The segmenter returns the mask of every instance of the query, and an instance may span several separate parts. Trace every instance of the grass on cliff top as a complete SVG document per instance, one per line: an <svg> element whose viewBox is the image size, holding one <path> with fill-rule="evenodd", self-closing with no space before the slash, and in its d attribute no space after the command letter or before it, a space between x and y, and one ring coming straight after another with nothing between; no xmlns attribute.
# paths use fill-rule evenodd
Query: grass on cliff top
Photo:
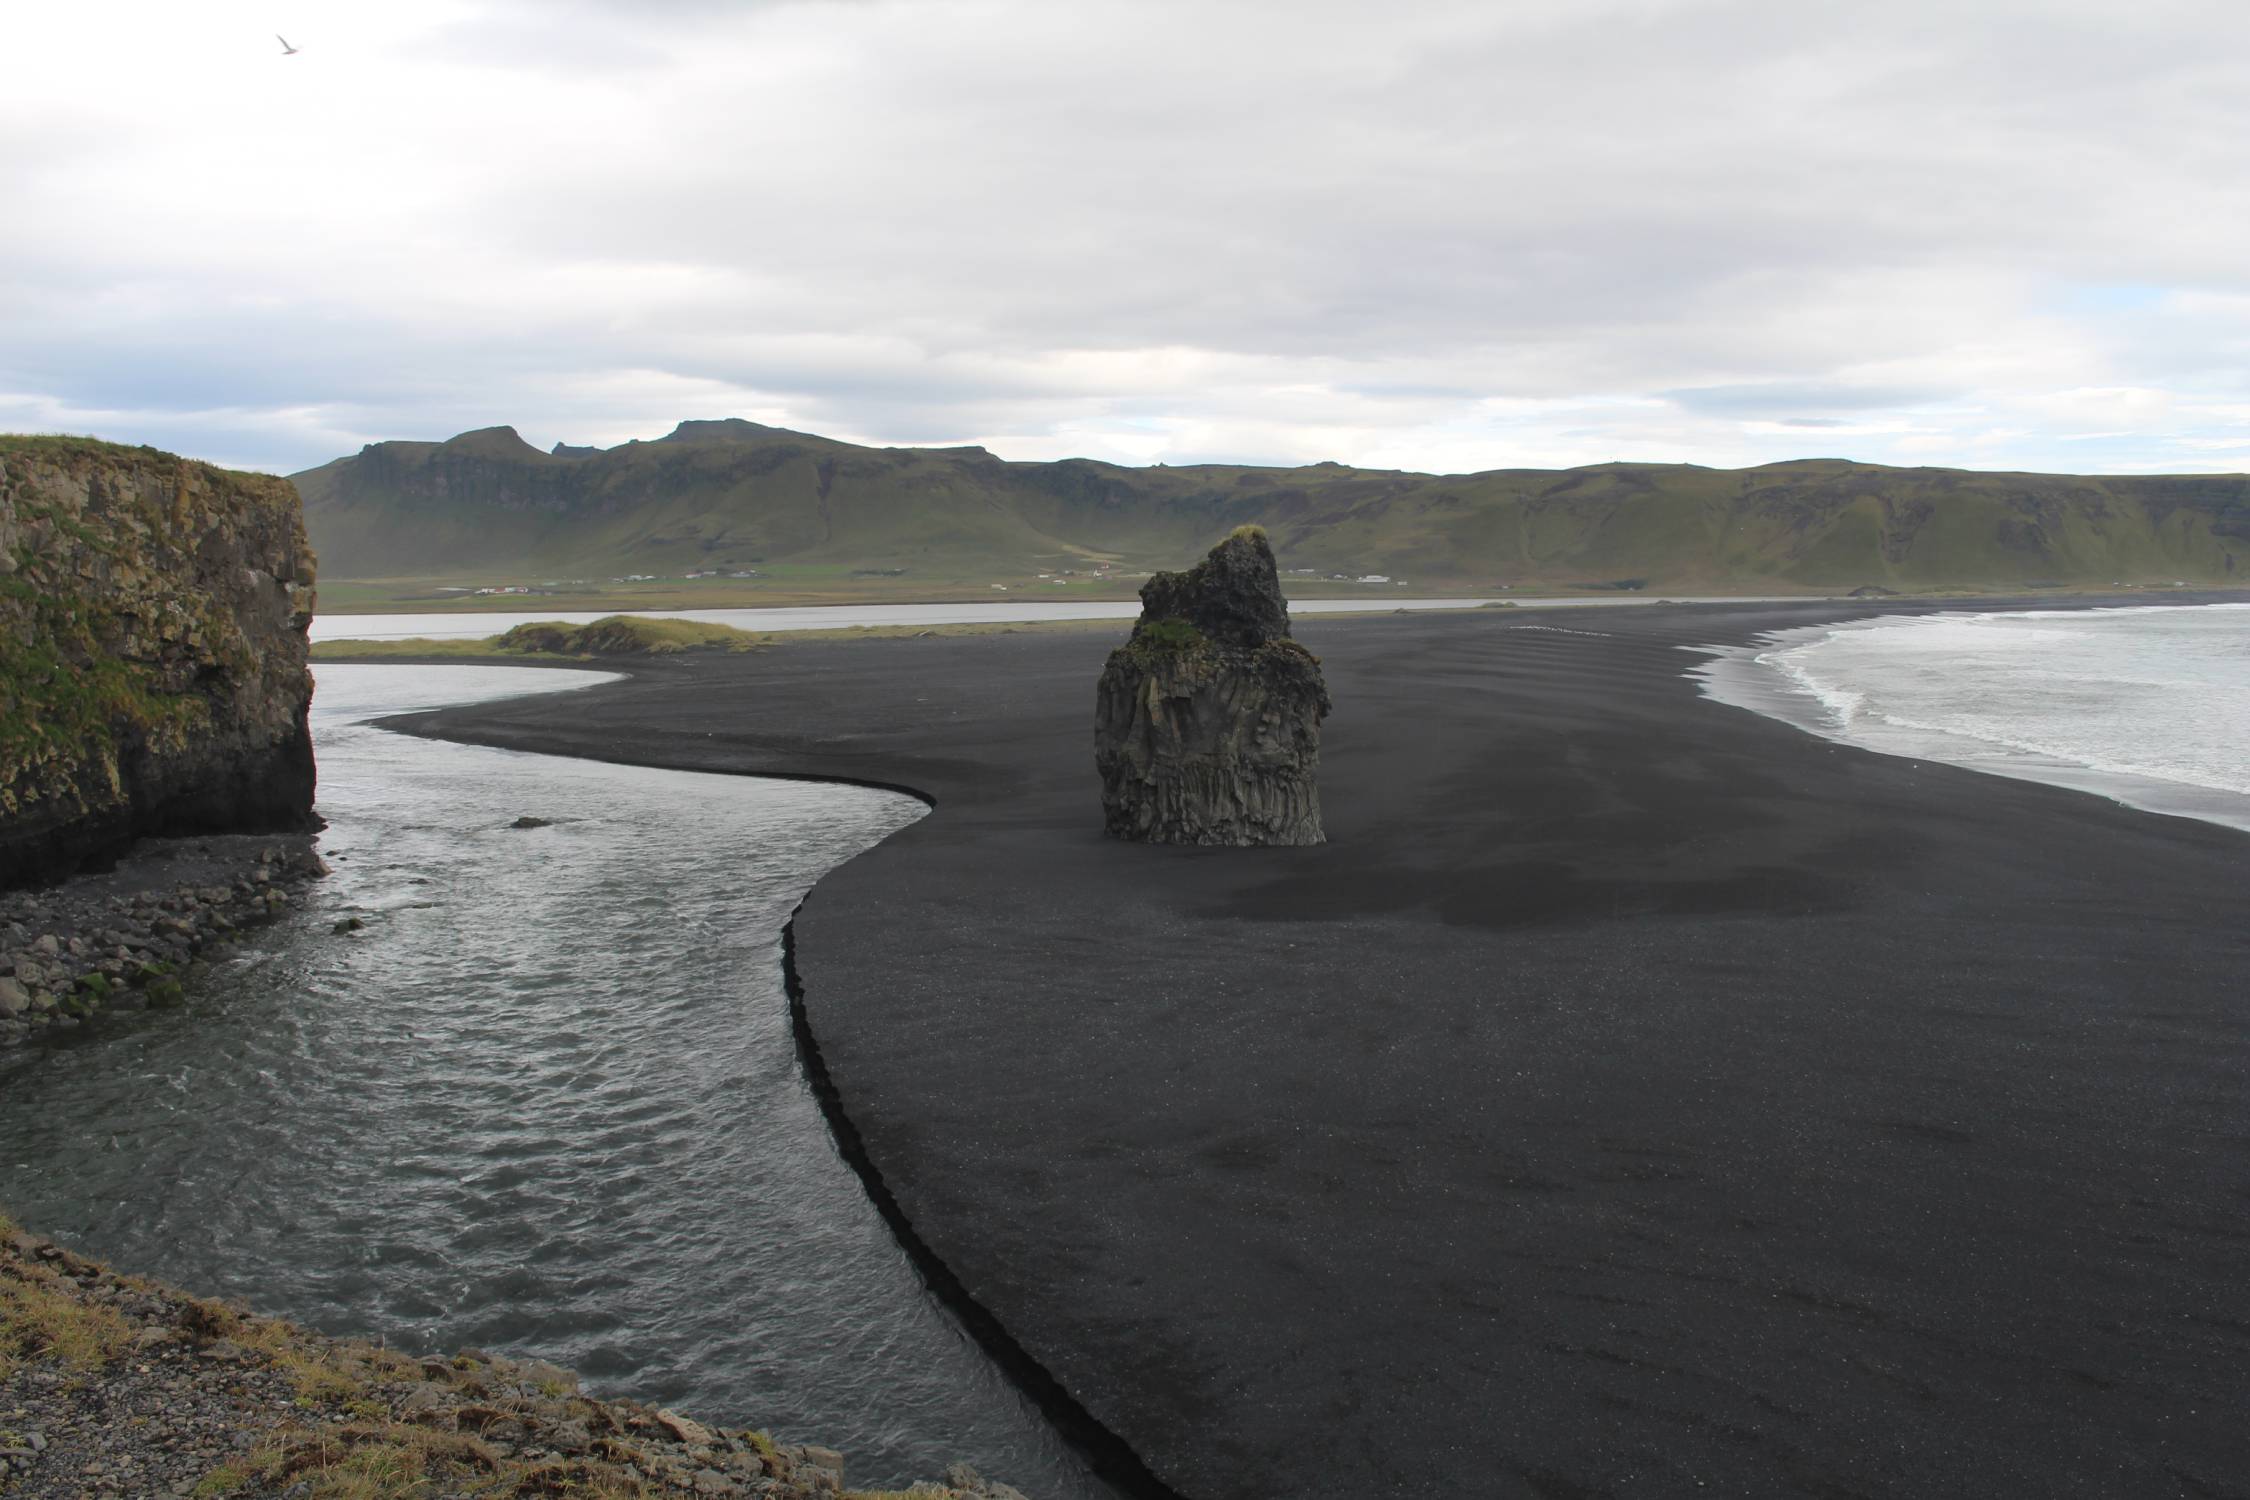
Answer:
<svg viewBox="0 0 2250 1500"><path fill-rule="evenodd" d="M85 434L53 433L0 433L0 449L67 452L80 451L119 453L156 452L160 451L144 445L120 444Z"/></svg>
<svg viewBox="0 0 2250 1500"><path fill-rule="evenodd" d="M130 459L146 464L183 466L213 474L238 475L248 474L261 481L279 483L273 476L227 467L148 445L125 444L79 434L20 434L0 433L0 460L14 455L57 462L72 460L111 460Z"/></svg>

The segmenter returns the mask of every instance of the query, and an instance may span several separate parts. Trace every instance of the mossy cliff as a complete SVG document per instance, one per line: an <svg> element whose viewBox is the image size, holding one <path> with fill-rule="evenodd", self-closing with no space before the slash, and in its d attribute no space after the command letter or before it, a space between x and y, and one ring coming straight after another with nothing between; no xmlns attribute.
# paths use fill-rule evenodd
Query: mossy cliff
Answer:
<svg viewBox="0 0 2250 1500"><path fill-rule="evenodd" d="M56 878L145 834L272 831L310 822L315 770L308 731L307 633L314 602L314 568L295 488L282 478L226 471L154 450L69 438L0 436L0 887Z"/></svg>

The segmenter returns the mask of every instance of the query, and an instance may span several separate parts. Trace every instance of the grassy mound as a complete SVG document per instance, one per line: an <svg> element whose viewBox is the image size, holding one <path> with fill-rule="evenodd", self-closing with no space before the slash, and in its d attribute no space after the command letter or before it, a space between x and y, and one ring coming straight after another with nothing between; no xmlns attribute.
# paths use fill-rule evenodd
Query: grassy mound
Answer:
<svg viewBox="0 0 2250 1500"><path fill-rule="evenodd" d="M726 626L618 614L581 626L559 621L530 622L498 635L474 639L341 640L314 643L311 654L314 661L361 661L442 659L487 660L500 656L542 660L582 660L605 657L656 656L705 651L747 652L771 643L768 637Z"/></svg>
<svg viewBox="0 0 2250 1500"><path fill-rule="evenodd" d="M490 646L500 652L578 657L667 655L688 651L721 650L739 652L756 648L761 637L726 625L628 615L614 615L580 626L554 621L525 623L491 639Z"/></svg>

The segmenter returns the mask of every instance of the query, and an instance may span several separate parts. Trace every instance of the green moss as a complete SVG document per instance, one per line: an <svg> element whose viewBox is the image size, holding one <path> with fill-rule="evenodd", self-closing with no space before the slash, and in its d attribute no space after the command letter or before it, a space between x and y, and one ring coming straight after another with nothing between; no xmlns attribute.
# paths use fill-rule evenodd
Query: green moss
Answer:
<svg viewBox="0 0 2250 1500"><path fill-rule="evenodd" d="M199 1481L191 1493L195 1500L214 1500L218 1497L234 1494L249 1485L253 1477L249 1469L230 1463L212 1471Z"/></svg>
<svg viewBox="0 0 2250 1500"><path fill-rule="evenodd" d="M1132 647L1160 653L1177 653L1195 649L1205 644L1205 638L1192 623L1177 617L1142 622L1136 629L1130 643Z"/></svg>
<svg viewBox="0 0 2250 1500"><path fill-rule="evenodd" d="M69 597L36 596L28 602L30 620L0 638L0 811L16 811L36 773L62 771L77 783L82 800L90 789L99 797L105 779L114 795L120 746L134 740L160 750L176 749L210 723L210 706L200 695L167 691L152 666L119 658L98 636L84 601Z"/></svg>

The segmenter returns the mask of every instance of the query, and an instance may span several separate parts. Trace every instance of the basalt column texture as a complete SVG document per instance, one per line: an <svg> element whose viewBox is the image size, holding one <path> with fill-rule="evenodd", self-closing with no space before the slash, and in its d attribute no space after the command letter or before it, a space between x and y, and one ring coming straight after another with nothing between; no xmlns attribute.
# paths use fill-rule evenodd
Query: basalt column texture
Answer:
<svg viewBox="0 0 2250 1500"><path fill-rule="evenodd" d="M282 478L226 471L157 451L79 439L0 437L0 887L49 880L113 854L138 835L273 831L309 825L315 780L307 717L311 693L307 634L314 603L314 565L295 488Z"/></svg>
<svg viewBox="0 0 2250 1500"><path fill-rule="evenodd" d="M1212 845L1310 845L1325 842L1316 782L1320 723L1331 707L1317 659L1292 639L1272 552L1261 530L1244 527L1222 542L1192 570L1156 574L1139 591L1145 608L1128 643L1110 654L1098 687L1096 741L1107 833L1133 841Z"/></svg>

